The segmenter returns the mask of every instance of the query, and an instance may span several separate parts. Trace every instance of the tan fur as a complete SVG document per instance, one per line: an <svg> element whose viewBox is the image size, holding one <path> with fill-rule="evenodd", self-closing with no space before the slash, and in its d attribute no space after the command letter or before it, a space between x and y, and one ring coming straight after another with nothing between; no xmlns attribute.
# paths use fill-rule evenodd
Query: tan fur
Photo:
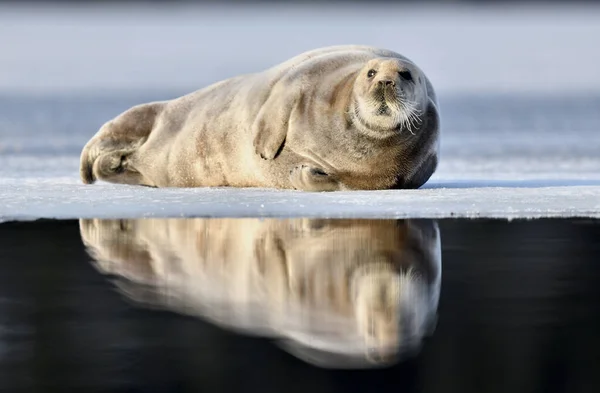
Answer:
<svg viewBox="0 0 600 393"><path fill-rule="evenodd" d="M440 245L437 224L431 221L423 222L383 220L252 219L197 219L80 220L82 240L102 272L127 278L120 285L122 291L130 298L149 305L159 305L177 311L208 318L217 323L247 333L273 336L285 340L290 351L306 350L337 354L346 359L357 359L370 364L384 364L394 359L402 349L418 346L436 312L440 281Z"/></svg>
<svg viewBox="0 0 600 393"><path fill-rule="evenodd" d="M85 146L81 155L80 171L83 182L88 184L100 179L108 182L163 187L199 187L212 186L259 187L325 191L361 189L418 188L427 181L437 167L439 138L439 117L435 93L429 80L415 64L395 52L365 46L348 45L323 48L303 53L262 72L233 77L172 100L137 105L104 124ZM382 101L396 102L404 96L404 107L394 106L395 116L375 114ZM384 97L377 93L377 87L384 78L394 84ZM413 123L399 123L400 114L421 113ZM412 81L401 78L400 71L409 71ZM374 77L367 77L370 68L378 71Z"/></svg>

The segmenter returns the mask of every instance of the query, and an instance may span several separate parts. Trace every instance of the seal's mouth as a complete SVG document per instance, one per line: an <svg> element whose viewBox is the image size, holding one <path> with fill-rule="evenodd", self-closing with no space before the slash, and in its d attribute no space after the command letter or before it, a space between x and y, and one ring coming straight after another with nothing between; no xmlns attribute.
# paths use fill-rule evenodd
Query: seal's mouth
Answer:
<svg viewBox="0 0 600 393"><path fill-rule="evenodd" d="M394 86L389 85L387 86L383 86L377 87L373 93L374 101L380 105L376 106L375 114L382 116L392 116L392 111L390 107L397 107L400 100L400 98L396 89Z"/></svg>
<svg viewBox="0 0 600 393"><path fill-rule="evenodd" d="M377 115L381 115L390 116L391 114L390 108L389 107L386 102L384 102L377 108L376 113Z"/></svg>

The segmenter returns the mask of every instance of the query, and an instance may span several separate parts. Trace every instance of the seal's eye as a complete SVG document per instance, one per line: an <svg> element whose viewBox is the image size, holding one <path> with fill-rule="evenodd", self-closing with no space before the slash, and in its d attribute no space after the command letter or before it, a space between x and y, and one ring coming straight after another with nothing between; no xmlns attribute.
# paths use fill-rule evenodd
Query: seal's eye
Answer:
<svg viewBox="0 0 600 393"><path fill-rule="evenodd" d="M376 71L372 69L368 71L367 75L369 78L373 77L376 73Z"/></svg>
<svg viewBox="0 0 600 393"><path fill-rule="evenodd" d="M412 76L410 72L411 71L404 70L399 72L400 77L406 80L410 81L412 80Z"/></svg>

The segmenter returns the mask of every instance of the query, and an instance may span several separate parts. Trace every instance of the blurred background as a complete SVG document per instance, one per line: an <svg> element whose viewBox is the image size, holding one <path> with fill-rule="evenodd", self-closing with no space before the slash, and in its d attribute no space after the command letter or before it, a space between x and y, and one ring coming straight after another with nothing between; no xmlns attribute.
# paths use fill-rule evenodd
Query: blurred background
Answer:
<svg viewBox="0 0 600 393"><path fill-rule="evenodd" d="M446 1L199 1L184 0L174 1L0 1L0 91L37 94L78 92L174 90L178 93L194 90L214 81L241 73L259 71L303 51L322 46L341 44L365 44L385 47L403 53L422 67L441 94L488 93L538 93L558 95L600 91L600 74L597 70L598 42L600 35L600 8L596 2Z"/></svg>

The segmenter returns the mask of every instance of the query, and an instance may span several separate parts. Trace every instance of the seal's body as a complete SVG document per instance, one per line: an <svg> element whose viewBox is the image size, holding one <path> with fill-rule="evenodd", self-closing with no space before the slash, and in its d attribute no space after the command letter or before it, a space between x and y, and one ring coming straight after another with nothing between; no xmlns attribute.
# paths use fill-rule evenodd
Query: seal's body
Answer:
<svg viewBox="0 0 600 393"><path fill-rule="evenodd" d="M131 108L105 124L83 149L81 156L81 178L87 184L99 179L109 182L162 187L195 187L218 186L282 188L315 191L404 188L418 188L428 180L437 167L439 143L439 117L436 96L430 82L416 65L395 52L364 46L336 46L309 51L262 72L230 78L173 100L143 104Z"/></svg>

